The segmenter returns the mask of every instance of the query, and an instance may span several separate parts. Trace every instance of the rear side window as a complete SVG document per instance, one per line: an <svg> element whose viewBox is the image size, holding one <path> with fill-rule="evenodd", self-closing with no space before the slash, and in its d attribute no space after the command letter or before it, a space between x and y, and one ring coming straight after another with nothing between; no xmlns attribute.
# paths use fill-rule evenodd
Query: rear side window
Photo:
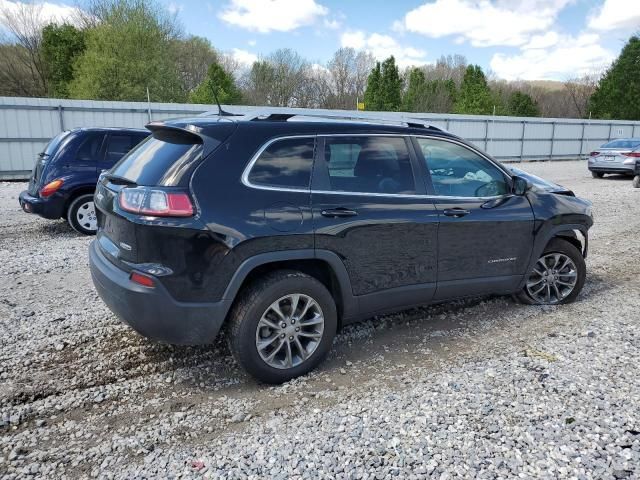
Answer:
<svg viewBox="0 0 640 480"><path fill-rule="evenodd" d="M54 154L62 142L70 133L70 131L64 131L51 139L43 151L41 156L48 157Z"/></svg>
<svg viewBox="0 0 640 480"><path fill-rule="evenodd" d="M373 136L371 137L342 137L326 138L325 143L325 161L328 169L330 189L335 191L393 194L415 194L415 183L408 149L405 139L401 137L389 137Z"/></svg>
<svg viewBox="0 0 640 480"><path fill-rule="evenodd" d="M133 136L124 134L111 134L108 139L106 153L106 163L114 164L132 149L133 146L138 143Z"/></svg>
<svg viewBox="0 0 640 480"><path fill-rule="evenodd" d="M81 143L76 153L76 160L86 162L96 161L98 157L104 136L104 134L99 134L90 134L85 137Z"/></svg>
<svg viewBox="0 0 640 480"><path fill-rule="evenodd" d="M112 174L132 181L139 185L156 185L173 186L177 185L181 178L180 173L202 157L202 144L197 137L192 135L167 133L160 131L153 134L122 158L111 170Z"/></svg>
<svg viewBox="0 0 640 480"><path fill-rule="evenodd" d="M309 188L314 152L315 138L291 138L278 140L269 145L260 155L253 165L248 177L249 182L256 185L264 186L290 188Z"/></svg>

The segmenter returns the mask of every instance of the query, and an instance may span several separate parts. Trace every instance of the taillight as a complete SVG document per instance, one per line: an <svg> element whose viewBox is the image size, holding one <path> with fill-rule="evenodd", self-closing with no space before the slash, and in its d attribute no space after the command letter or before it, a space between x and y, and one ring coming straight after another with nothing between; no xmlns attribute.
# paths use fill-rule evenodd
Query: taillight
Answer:
<svg viewBox="0 0 640 480"><path fill-rule="evenodd" d="M640 152L627 152L629 153L624 153L625 156L630 157L636 158L640 158Z"/></svg>
<svg viewBox="0 0 640 480"><path fill-rule="evenodd" d="M50 196L56 192L63 184L64 183L62 179L57 179L45 185L40 191L40 196L45 198Z"/></svg>
<svg viewBox="0 0 640 480"><path fill-rule="evenodd" d="M134 188L124 188L120 191L119 198L119 205L123 210L134 213L155 216L187 217L194 215L194 207L188 194L184 192L179 192L167 191L145 187L136 187Z"/></svg>
<svg viewBox="0 0 640 480"><path fill-rule="evenodd" d="M591 151L589 155L593 157L594 156L600 155L598 154L601 152L595 151Z"/></svg>
<svg viewBox="0 0 640 480"><path fill-rule="evenodd" d="M155 287L155 280L151 277L134 271L130 275L130 280L143 286L151 288Z"/></svg>

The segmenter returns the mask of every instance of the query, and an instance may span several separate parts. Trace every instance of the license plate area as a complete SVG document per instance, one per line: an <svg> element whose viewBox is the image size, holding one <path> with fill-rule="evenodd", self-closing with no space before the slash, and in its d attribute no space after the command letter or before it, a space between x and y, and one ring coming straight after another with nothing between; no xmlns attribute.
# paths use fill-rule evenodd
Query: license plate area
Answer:
<svg viewBox="0 0 640 480"><path fill-rule="evenodd" d="M604 160L610 162L612 162L616 160L616 158L615 156L607 155L605 157L604 155Z"/></svg>

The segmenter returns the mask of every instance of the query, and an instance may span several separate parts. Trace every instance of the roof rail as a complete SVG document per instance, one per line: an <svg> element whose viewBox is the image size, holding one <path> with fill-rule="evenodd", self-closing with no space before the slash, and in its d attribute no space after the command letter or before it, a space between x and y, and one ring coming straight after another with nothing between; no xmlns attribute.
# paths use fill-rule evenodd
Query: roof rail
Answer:
<svg viewBox="0 0 640 480"><path fill-rule="evenodd" d="M417 118L406 117L398 120L385 118L379 118L363 115L351 114L347 113L343 114L323 113L304 113L270 112L269 111L246 115L246 119L250 121L287 121L295 117L334 120L341 121L355 121L367 123L373 123L405 126L411 128L423 128L442 131L442 129L429 123Z"/></svg>

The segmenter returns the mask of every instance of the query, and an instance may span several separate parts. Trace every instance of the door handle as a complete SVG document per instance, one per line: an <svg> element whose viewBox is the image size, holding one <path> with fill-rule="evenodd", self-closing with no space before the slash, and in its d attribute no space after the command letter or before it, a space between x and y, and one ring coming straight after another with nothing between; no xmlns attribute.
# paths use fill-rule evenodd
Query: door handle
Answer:
<svg viewBox="0 0 640 480"><path fill-rule="evenodd" d="M340 208L322 210L321 213L322 216L332 218L344 218L348 217L357 216L357 211L340 207Z"/></svg>
<svg viewBox="0 0 640 480"><path fill-rule="evenodd" d="M470 212L471 211L465 209L459 208L454 208L450 209L445 209L443 212L445 216L453 217L458 218L463 217L469 214Z"/></svg>

